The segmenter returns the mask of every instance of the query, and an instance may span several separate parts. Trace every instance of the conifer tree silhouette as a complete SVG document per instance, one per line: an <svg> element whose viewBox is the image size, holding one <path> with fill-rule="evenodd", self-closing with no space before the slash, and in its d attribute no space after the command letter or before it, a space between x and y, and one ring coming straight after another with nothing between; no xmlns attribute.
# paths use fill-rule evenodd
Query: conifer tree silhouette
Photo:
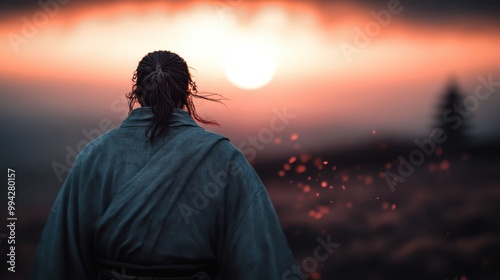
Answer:
<svg viewBox="0 0 500 280"><path fill-rule="evenodd" d="M464 98L460 90L456 79L451 79L445 92L442 96L442 100L438 107L438 123L437 127L441 128L447 136L446 141L440 145L445 153L449 155L461 153L467 145L469 141L469 136L468 132L470 128L470 120L472 113L465 108L463 102Z"/></svg>

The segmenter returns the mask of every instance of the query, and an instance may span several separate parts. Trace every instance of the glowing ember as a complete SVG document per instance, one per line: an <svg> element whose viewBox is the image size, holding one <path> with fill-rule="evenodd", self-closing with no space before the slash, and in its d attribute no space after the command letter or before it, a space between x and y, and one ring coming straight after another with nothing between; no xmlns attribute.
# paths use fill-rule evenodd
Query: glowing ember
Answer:
<svg viewBox="0 0 500 280"><path fill-rule="evenodd" d="M333 189L334 187L335 186L331 185L330 184L329 189Z"/></svg>
<svg viewBox="0 0 500 280"><path fill-rule="evenodd" d="M310 192L311 188L309 185L305 185L303 189L304 193L306 193Z"/></svg>
<svg viewBox="0 0 500 280"><path fill-rule="evenodd" d="M441 147L437 147L435 151L436 156L438 156L438 157L442 155L443 153L443 149Z"/></svg>
<svg viewBox="0 0 500 280"><path fill-rule="evenodd" d="M298 139L299 137L298 133L292 133L290 136L290 140L293 141L299 140Z"/></svg>
<svg viewBox="0 0 500 280"><path fill-rule="evenodd" d="M278 172L278 174L280 177L284 177L285 175L285 171L281 170Z"/></svg>
<svg viewBox="0 0 500 280"><path fill-rule="evenodd" d="M344 190L345 192L346 188L345 185L343 185L341 186L342 190Z"/></svg>
<svg viewBox="0 0 500 280"><path fill-rule="evenodd" d="M301 148L300 144L298 143L294 143L293 148L293 149L298 150Z"/></svg>
<svg viewBox="0 0 500 280"><path fill-rule="evenodd" d="M328 184L326 181L322 181L321 183L321 187L324 188L326 188Z"/></svg>
<svg viewBox="0 0 500 280"><path fill-rule="evenodd" d="M283 165L283 169L286 171L289 171L291 168L290 164L286 163Z"/></svg>
<svg viewBox="0 0 500 280"><path fill-rule="evenodd" d="M336 171L337 169L336 165L335 167L334 165L332 168L332 171Z"/></svg>
<svg viewBox="0 0 500 280"><path fill-rule="evenodd" d="M330 209L328 207L324 206L318 206L318 211L323 214L326 214L330 212Z"/></svg>
<svg viewBox="0 0 500 280"><path fill-rule="evenodd" d="M391 210L395 211L393 210L396 210L396 204L392 204L391 209Z"/></svg>
<svg viewBox="0 0 500 280"><path fill-rule="evenodd" d="M321 158L318 158L318 157L314 159L314 165L318 167L322 167L323 165L322 166L322 162Z"/></svg>
<svg viewBox="0 0 500 280"><path fill-rule="evenodd" d="M319 197L321 195L318 193L316 193L316 197Z"/></svg>
<svg viewBox="0 0 500 280"><path fill-rule="evenodd" d="M298 173L302 173L306 171L306 169L307 169L305 165L299 165L298 167L297 165L296 172Z"/></svg>
<svg viewBox="0 0 500 280"><path fill-rule="evenodd" d="M278 145L282 143L282 139L280 137L276 137L274 140L274 144Z"/></svg>
<svg viewBox="0 0 500 280"><path fill-rule="evenodd" d="M365 185L371 185L373 183L373 179L372 177L368 175L368 176L365 177L364 180Z"/></svg>
<svg viewBox="0 0 500 280"><path fill-rule="evenodd" d="M323 164L326 165L328 164L328 161L323 161Z"/></svg>
<svg viewBox="0 0 500 280"><path fill-rule="evenodd" d="M322 279L321 278L321 274L318 272L315 271L310 274L311 278L311 279L316 280Z"/></svg>
<svg viewBox="0 0 500 280"><path fill-rule="evenodd" d="M316 211L314 210L309 210L308 215L312 217L314 217L316 213Z"/></svg>
<svg viewBox="0 0 500 280"><path fill-rule="evenodd" d="M384 210L388 210L389 208L389 203L385 202L382 204L382 209Z"/></svg>
<svg viewBox="0 0 500 280"><path fill-rule="evenodd" d="M353 203L349 201L349 202L346 203L346 207L350 209L351 208L353 207Z"/></svg>
<svg viewBox="0 0 500 280"><path fill-rule="evenodd" d="M437 165L435 164L430 164L429 167L429 171L431 172L435 172L437 169Z"/></svg>
<svg viewBox="0 0 500 280"><path fill-rule="evenodd" d="M375 135L376 134L376 130L372 130L372 135Z"/></svg>
<svg viewBox="0 0 500 280"><path fill-rule="evenodd" d="M347 175L342 175L342 181L345 182L349 180L349 176Z"/></svg>
<svg viewBox="0 0 500 280"><path fill-rule="evenodd" d="M321 219L323 215L322 213L316 212L315 217L317 219Z"/></svg>
<svg viewBox="0 0 500 280"><path fill-rule="evenodd" d="M450 165L449 161L445 160L441 162L440 165L440 169L443 170L448 170L450 169Z"/></svg>
<svg viewBox="0 0 500 280"><path fill-rule="evenodd" d="M308 162L312 157L311 155L307 154L301 154L300 157L301 162L304 163Z"/></svg>
<svg viewBox="0 0 500 280"><path fill-rule="evenodd" d="M389 162L388 161L385 165L386 170L387 169L391 169L392 168L392 164Z"/></svg>
<svg viewBox="0 0 500 280"><path fill-rule="evenodd" d="M291 156L293 157L290 157L288 161L291 165L293 163L298 159L294 156Z"/></svg>

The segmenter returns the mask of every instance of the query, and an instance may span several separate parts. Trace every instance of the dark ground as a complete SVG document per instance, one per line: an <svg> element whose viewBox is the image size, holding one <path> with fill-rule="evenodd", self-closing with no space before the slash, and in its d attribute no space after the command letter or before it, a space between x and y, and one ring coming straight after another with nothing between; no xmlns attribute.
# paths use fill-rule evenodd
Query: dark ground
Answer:
<svg viewBox="0 0 500 280"><path fill-rule="evenodd" d="M331 235L332 242L342 244L325 262L319 262L318 272L310 275L315 279L500 279L500 169L499 148L494 145L471 149L455 156L431 156L403 183L397 184L393 193L381 173L386 169L385 163L397 158L397 151L389 149L375 157L381 151L363 152L358 151L357 155L371 155L363 160L347 153L322 157L318 162L328 161L321 170L313 164L306 164L307 171L298 175L292 169L279 179L268 179L269 188L293 252L299 261L313 255L317 237ZM310 192L304 193L304 187L310 185ZM323 180L329 184L324 188L320 185ZM336 171L331 170L334 164L338 167ZM394 163L390 170L396 173ZM402 153L405 158L409 153ZM399 151L406 149L399 147Z"/></svg>
<svg viewBox="0 0 500 280"><path fill-rule="evenodd" d="M491 144L469 149L453 157L445 155L428 157L404 183L397 184L395 192L391 192L382 173L388 169L396 173L397 155L407 156L414 146L379 144L372 146L339 152L312 154L296 153L297 159L281 177L278 173L289 158L278 159L274 161L259 162L254 166L267 187L276 208L293 253L298 261L313 256L314 249L318 246L317 237L328 238L340 245L326 261L319 262L317 271L307 275L311 279L462 279L500 279L500 170L499 145ZM51 206L60 185L54 179L54 174L28 165L15 167L19 177L17 199L19 208L16 232L16 274L7 272L5 262L7 248L5 239L1 239L1 259L5 266L0 273L0 279L24 279L32 261L38 239ZM305 172L297 173L295 169L303 163ZM2 211L1 219L5 221L6 211Z"/></svg>

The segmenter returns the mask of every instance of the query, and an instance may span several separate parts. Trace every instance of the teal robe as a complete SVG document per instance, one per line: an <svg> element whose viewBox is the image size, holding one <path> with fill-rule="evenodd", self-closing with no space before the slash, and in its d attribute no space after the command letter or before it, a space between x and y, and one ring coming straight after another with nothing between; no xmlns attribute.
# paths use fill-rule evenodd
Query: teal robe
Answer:
<svg viewBox="0 0 500 280"><path fill-rule="evenodd" d="M152 117L152 110L147 107L133 110L129 116L121 125L91 142L79 154L56 199L40 240L32 273L34 279L66 280L71 279L96 279L97 260L112 260L146 267L168 265L203 264L209 265L217 270L217 279L279 279L295 263L267 192L261 181L242 153L223 136L207 131L196 124L186 111L176 109L172 116L172 121L167 133L152 146L144 134Z"/></svg>

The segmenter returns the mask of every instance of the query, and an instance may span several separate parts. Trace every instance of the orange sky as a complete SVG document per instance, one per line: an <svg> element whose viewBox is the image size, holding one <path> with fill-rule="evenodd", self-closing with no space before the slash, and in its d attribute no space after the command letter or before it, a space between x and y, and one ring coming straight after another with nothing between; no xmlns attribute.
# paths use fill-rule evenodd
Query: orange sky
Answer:
<svg viewBox="0 0 500 280"><path fill-rule="evenodd" d="M139 60L149 51L167 49L178 53L195 69L196 79L200 90L220 93L229 99L226 106L203 104L199 110L217 119L224 125L219 131L237 137L254 134L268 123L273 109L286 107L298 116L287 129L306 133L315 131L322 137L310 137L311 146L332 140L345 141L370 133L373 129L387 133L421 134L429 128L437 101L451 75L457 77L464 91L472 92L476 85L478 75L500 77L500 37L497 29L486 23L463 19L455 24L441 25L404 21L405 10L391 16L391 20L369 43L348 59L342 52L341 44L355 46L356 28L364 29L372 19L369 9L351 5L325 4L321 7L302 2L291 4L280 2L241 3L234 6L217 7L212 4L199 2L184 4L163 1L142 3L118 2L96 6L66 5L49 17L47 24L40 24L33 36L17 46L12 45L12 34L22 35L25 16L31 23L34 15L43 9L20 12L0 21L0 89L11 110L18 107L40 116L51 111L58 111L69 116L116 116L110 105L130 90L132 74ZM256 43L269 49L276 57L276 73L268 85L255 90L240 89L229 82L224 72L224 61L231 50L249 43ZM499 97L493 97L478 110L476 122L481 123L500 105ZM488 131L491 125L478 129Z"/></svg>

